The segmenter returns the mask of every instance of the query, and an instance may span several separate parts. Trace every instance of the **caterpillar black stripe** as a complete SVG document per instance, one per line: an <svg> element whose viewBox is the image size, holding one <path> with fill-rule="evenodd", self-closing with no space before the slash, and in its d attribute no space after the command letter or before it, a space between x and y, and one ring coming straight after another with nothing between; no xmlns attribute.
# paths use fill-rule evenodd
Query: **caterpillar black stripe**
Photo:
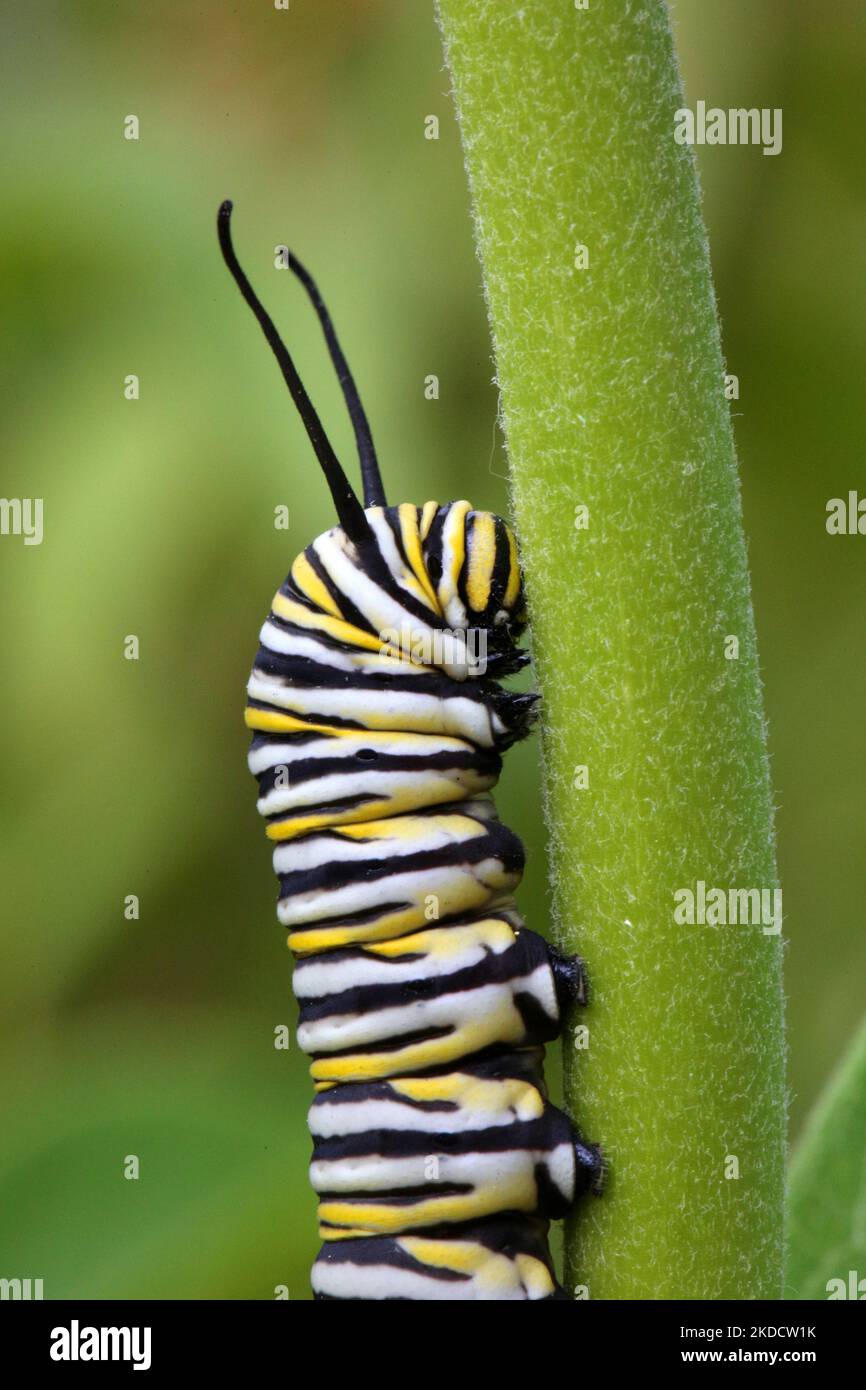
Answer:
<svg viewBox="0 0 866 1390"><path fill-rule="evenodd" d="M491 796L506 748L529 731L536 697L504 691L497 682L528 660L516 645L527 619L516 541L505 522L466 503L387 506L366 416L321 297L306 269L289 259L317 311L353 422L361 465L364 505L355 496L284 345L237 262L230 236L230 202L217 217L222 254L276 355L331 489L339 523L301 552L273 600L249 682L246 721L254 736L249 757L280 883L278 913L295 956L294 989L300 1005L299 1045L309 1054L316 1093L309 1115L323 1248L311 1273L317 1299L500 1300L563 1299L548 1250L548 1222L565 1214L581 1190L600 1187L601 1157L546 1098L542 1045L558 1036L563 1006L585 1000L585 979L579 958L564 958L523 924L513 899L525 862L521 842L498 820Z"/></svg>

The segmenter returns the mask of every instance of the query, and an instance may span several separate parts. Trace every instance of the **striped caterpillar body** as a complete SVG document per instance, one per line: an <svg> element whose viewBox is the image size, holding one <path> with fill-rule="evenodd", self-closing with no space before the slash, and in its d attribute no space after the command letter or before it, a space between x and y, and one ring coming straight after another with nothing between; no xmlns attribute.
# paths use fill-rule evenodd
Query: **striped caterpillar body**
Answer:
<svg viewBox="0 0 866 1390"><path fill-rule="evenodd" d="M311 1274L316 1299L503 1300L563 1299L547 1248L548 1221L565 1215L580 1192L600 1183L601 1157L546 1098L542 1048L559 1034L564 1005L586 999L582 962L561 955L523 924L514 901L525 859L519 838L498 820L492 798L504 750L529 731L537 697L505 691L498 682L528 660L515 644L527 622L516 540L504 521L467 503L387 506L366 418L319 292L303 267L291 260L318 313L355 427L364 484L364 506L355 498L282 342L236 261L229 233L230 204L222 205L218 223L223 254L279 361L328 480L340 522L301 552L271 604L248 686L247 724L254 734L249 758L279 880L278 914L296 958L294 988L300 1007L298 1042L312 1059L312 1185L318 1194L322 1249Z"/></svg>

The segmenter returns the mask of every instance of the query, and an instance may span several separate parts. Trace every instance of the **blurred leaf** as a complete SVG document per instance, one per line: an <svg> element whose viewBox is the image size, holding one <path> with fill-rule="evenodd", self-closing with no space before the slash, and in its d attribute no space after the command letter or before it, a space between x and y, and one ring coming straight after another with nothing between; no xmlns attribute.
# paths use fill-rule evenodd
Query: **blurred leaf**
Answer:
<svg viewBox="0 0 866 1390"><path fill-rule="evenodd" d="M70 1036L61 1031L28 1037L18 1052L6 1051L8 1065L0 1090L0 1111L19 1110L15 1126L6 1129L0 1167L0 1243L5 1267L17 1277L43 1278L46 1298L273 1298L276 1285L287 1284L291 1299L310 1298L309 1269L317 1247L314 1197L305 1179L310 1143L304 1120L310 1091L306 1060L298 1050L276 1051L268 1024L251 1025L234 1014L189 1010L182 1024L147 1013L109 1009ZM124 1177L126 1156L139 1158L139 1179Z"/></svg>
<svg viewBox="0 0 866 1390"><path fill-rule="evenodd" d="M866 1020L851 1047L814 1108L791 1164L789 1191L789 1249L786 1281L790 1296L805 1299L826 1299L829 1280L840 1279L847 1292L850 1271L856 1271L856 1280L866 1276Z"/></svg>

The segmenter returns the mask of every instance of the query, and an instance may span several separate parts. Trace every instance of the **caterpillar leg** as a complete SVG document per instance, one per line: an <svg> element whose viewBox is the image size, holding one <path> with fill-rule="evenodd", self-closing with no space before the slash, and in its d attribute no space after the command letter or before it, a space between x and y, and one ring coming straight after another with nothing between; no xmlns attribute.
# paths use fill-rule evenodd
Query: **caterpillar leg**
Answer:
<svg viewBox="0 0 866 1390"><path fill-rule="evenodd" d="M584 960L577 954L567 956L552 945L548 945L548 951L558 997L561 1008L571 1005L586 1006L589 996L589 983Z"/></svg>
<svg viewBox="0 0 866 1390"><path fill-rule="evenodd" d="M605 1164L603 1151L600 1145L587 1144L575 1131L574 1144L578 1176L575 1185L575 1198L588 1190L596 1196L602 1196L605 1174Z"/></svg>
<svg viewBox="0 0 866 1390"><path fill-rule="evenodd" d="M589 998L589 983L585 962L578 954L566 955L550 944L548 950L557 996L561 1011L570 1005L585 1006ZM575 1185L575 1197L586 1191L591 1191L596 1195L601 1195L604 1179L604 1160L600 1146L587 1144L575 1130L574 1143L578 1174Z"/></svg>
<svg viewBox="0 0 866 1390"><path fill-rule="evenodd" d="M584 1006L589 1002L589 983L585 963L578 954L566 955L553 946L548 945L550 964L560 1009L573 1005ZM574 1142L578 1174L574 1195L590 1190L596 1195L601 1195L604 1178L604 1160L600 1146L587 1144L575 1130Z"/></svg>

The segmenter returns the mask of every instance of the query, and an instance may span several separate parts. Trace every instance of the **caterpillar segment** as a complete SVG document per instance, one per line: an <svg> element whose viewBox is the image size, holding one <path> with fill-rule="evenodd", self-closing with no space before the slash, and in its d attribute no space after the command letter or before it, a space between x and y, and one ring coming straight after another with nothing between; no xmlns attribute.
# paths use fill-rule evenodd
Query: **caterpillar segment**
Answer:
<svg viewBox="0 0 866 1390"><path fill-rule="evenodd" d="M313 1268L312 1282L316 1299L365 1300L565 1301L568 1296L556 1281L547 1241L547 1223L537 1218L515 1217L468 1225L447 1236L439 1232L398 1237L361 1237L353 1240L326 1243Z"/></svg>
<svg viewBox="0 0 866 1390"><path fill-rule="evenodd" d="M518 670L525 660L515 643L526 621L515 541L504 522L465 503L366 508L372 540L363 547L337 527L307 546L273 600L248 686L247 723L254 735L249 756L279 882L278 914L296 958L294 989L300 1008L298 1035L317 1093L308 1117L314 1145L310 1176L319 1198L320 1235L325 1243L313 1269L314 1297L325 1299L561 1299L547 1247L547 1223L564 1215L581 1192L599 1182L601 1158L545 1096L542 1046L557 1037L565 1004L585 1001L584 970L525 927L513 899L525 864L521 841L498 819L492 797L504 751L531 728L535 698L504 691L483 665L492 651L498 676ZM470 629L483 634L482 660L467 640Z"/></svg>

